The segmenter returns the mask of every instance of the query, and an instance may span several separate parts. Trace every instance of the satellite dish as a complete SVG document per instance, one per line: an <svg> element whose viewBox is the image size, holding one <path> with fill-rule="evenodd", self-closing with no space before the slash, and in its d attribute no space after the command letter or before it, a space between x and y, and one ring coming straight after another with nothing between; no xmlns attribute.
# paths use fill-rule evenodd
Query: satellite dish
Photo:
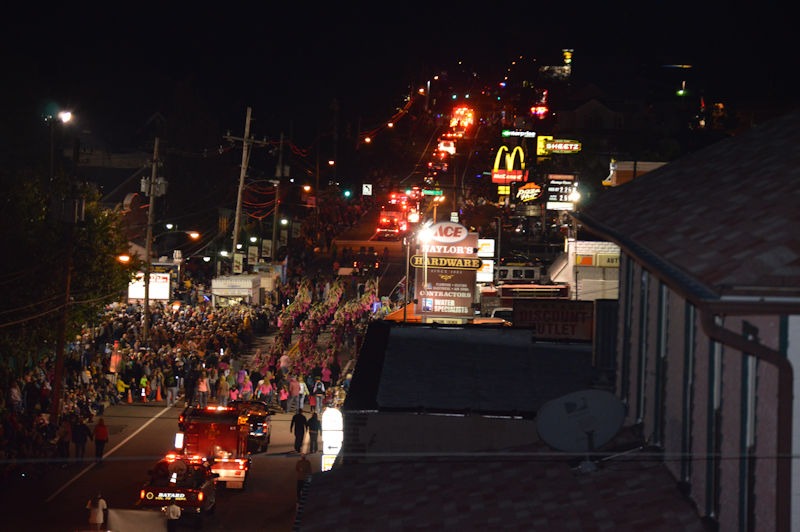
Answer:
<svg viewBox="0 0 800 532"><path fill-rule="evenodd" d="M603 390L588 389L571 393L545 403L537 413L537 429L542 440L552 447L562 451L576 453L589 453L610 441L620 429L624 420L624 406L614 394Z"/></svg>

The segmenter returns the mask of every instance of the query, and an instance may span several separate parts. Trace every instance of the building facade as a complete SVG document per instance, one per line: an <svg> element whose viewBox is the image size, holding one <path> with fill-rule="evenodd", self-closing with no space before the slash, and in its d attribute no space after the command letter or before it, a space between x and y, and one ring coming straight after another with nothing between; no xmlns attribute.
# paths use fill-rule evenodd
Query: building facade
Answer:
<svg viewBox="0 0 800 532"><path fill-rule="evenodd" d="M695 502L698 513L720 530L800 530L800 468L795 457L800 449L796 401L798 384L793 372L800 358L800 243L796 227L800 227L800 157L794 147L800 139L800 113L795 112L703 149L611 190L575 216L587 230L620 246L619 301L616 336L615 390L627 408L627 424L638 424L646 440L663 454L662 459L683 492Z"/></svg>

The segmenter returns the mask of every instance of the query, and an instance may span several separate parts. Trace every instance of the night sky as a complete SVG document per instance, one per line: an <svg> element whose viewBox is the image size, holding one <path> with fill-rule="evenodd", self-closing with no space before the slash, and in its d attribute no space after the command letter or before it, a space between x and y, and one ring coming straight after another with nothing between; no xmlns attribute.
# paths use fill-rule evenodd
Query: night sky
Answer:
<svg viewBox="0 0 800 532"><path fill-rule="evenodd" d="M777 4L767 1L741 8L713 8L702 3L647 2L636 4L605 2L587 9L576 3L490 3L491 7L459 3L329 3L320 7L312 3L229 3L171 5L151 3L62 4L54 8L19 6L14 14L6 13L0 22L0 57L4 66L3 99L20 117L23 109L40 109L48 100L74 110L95 133L138 128L156 111L168 116L178 100L191 94L218 123L221 131L242 132L246 107L251 106L258 121L254 134L275 137L282 131L311 138L330 115L331 102L338 99L343 119L359 119L365 124L390 118L412 86L419 86L434 72L453 68L459 59L486 78L498 75L517 55L537 56L544 65L558 60L561 48L574 48L578 66L602 78L604 65L622 63L695 64L704 90L718 97L788 94L788 80L798 63L796 42L789 42L788 17L776 16Z"/></svg>

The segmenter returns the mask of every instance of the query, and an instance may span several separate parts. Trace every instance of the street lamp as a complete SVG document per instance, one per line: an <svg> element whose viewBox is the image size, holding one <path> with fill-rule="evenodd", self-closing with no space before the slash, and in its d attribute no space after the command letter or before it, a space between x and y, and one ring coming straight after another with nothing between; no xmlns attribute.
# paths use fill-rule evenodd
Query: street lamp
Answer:
<svg viewBox="0 0 800 532"><path fill-rule="evenodd" d="M52 394L53 399L50 406L52 418L59 422L61 413L62 384L64 368L67 323L71 297L71 287L74 228L74 224L82 220L83 200L76 198L64 198L64 204L72 203L72 209L63 209L60 214L61 221L65 222L64 229L66 233L65 237L66 257L64 263L64 299L57 331L55 373ZM48 116L50 131L50 177L51 187L54 180L54 141L55 121L53 116ZM70 112L65 111L57 113L58 118L63 124L71 120L72 116ZM74 174L71 178L77 178L78 157L75 151ZM72 193L72 179L70 179L70 193Z"/></svg>
<svg viewBox="0 0 800 532"><path fill-rule="evenodd" d="M578 275L577 252L577 222L574 216L572 216L572 239L573 245L572 256L573 269L575 300L578 301ZM576 184L569 196L569 199L572 204L572 211L574 212L581 197Z"/></svg>
<svg viewBox="0 0 800 532"><path fill-rule="evenodd" d="M404 297L403 316L403 322L405 323L407 319L408 294L410 287L410 281L409 277L410 273L410 238L408 234L403 237L403 241L406 248L405 277Z"/></svg>
<svg viewBox="0 0 800 532"><path fill-rule="evenodd" d="M426 322L425 316L428 308L427 298L426 297L428 290L428 279L427 275L428 271L428 248L433 236L433 232L430 225L426 223L418 232L418 240L423 244L423 288L418 292L422 298L422 323Z"/></svg>
<svg viewBox="0 0 800 532"><path fill-rule="evenodd" d="M432 201L433 205L433 222L436 223L437 221L437 209L439 204L444 202L445 201L445 197L446 196L443 195L439 196L434 196Z"/></svg>
<svg viewBox="0 0 800 532"><path fill-rule="evenodd" d="M59 111L55 116L51 115L46 116L45 119L49 126L50 140L50 149L49 174L50 182L52 182L54 178L55 143L55 124L58 122L65 124L72 120L72 113L68 111Z"/></svg>

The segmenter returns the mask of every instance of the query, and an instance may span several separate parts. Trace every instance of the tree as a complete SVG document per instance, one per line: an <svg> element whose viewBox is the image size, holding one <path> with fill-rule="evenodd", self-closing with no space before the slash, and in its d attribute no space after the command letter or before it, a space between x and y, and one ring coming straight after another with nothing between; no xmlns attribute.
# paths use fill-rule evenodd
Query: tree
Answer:
<svg viewBox="0 0 800 532"><path fill-rule="evenodd" d="M44 358L53 356L66 298L66 266L71 261L70 294L66 326L66 339L74 338L84 324L95 324L99 313L107 303L120 300L137 264L121 264L117 258L129 248L121 222L121 212L101 208L98 193L86 184L74 186L61 175L50 182L34 169L17 169L10 176L8 168L0 180L0 244L6 252L0 279L0 289L3 295L0 305L0 368L16 375ZM83 218L75 224L64 220L63 211L73 212L74 198L83 201Z"/></svg>

